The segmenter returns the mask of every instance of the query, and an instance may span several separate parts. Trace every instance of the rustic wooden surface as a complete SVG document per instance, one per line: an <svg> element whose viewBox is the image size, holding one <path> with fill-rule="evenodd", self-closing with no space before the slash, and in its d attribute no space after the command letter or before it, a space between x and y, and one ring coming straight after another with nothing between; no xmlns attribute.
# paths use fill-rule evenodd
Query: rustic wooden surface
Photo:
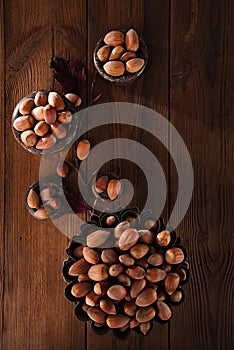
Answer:
<svg viewBox="0 0 234 350"><path fill-rule="evenodd" d="M148 0L117 1L109 0L28 1L0 0L0 83L1 103L0 136L0 189L1 193L0 206L0 275L1 279L0 290L1 317L0 322L0 347L5 350L50 349L66 350L75 349L169 349L173 350L208 349L233 349L233 216L233 125L234 32L232 20L234 16L233 0ZM129 88L112 86L99 78L95 90L104 94L99 102L125 101L143 104L159 112L171 121L185 141L192 159L195 177L195 186L192 201L187 214L177 230L188 250L192 276L189 284L185 287L186 297L184 304L176 308L169 325L157 325L151 334L144 338L135 333L126 341L117 340L110 335L95 336L90 327L77 321L73 313L73 305L65 299L61 268L68 240L49 222L37 222L26 211L24 201L27 187L38 178L40 158L27 152L16 143L11 132L11 114L14 107L22 97L34 90L57 88L49 64L52 55L81 59L88 66L88 86L82 97L87 103L90 98L90 85L94 71L92 59L92 52L99 37L112 28L124 28L134 26L146 42L149 50L149 63L143 76ZM170 182L168 201L163 216L168 216L176 197L177 179L174 165L157 140L150 138L146 140L143 132L133 128L124 129L119 126L108 130L110 137L121 135L145 144L157 155ZM131 163L129 171L136 186L141 180ZM135 204L141 206L142 196L139 185ZM102 141L102 135L94 135L91 131L89 135L96 143ZM112 170L119 170L121 162L112 163Z"/></svg>

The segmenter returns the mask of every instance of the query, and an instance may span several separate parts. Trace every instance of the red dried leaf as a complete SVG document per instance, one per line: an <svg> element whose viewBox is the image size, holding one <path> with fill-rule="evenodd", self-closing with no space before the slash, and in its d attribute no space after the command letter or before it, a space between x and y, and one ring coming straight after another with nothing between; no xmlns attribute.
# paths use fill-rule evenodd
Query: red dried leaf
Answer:
<svg viewBox="0 0 234 350"><path fill-rule="evenodd" d="M66 192L66 197L68 202L72 209L76 214L80 213L84 213L88 212L91 208L85 201L80 193L75 194L67 193Z"/></svg>
<svg viewBox="0 0 234 350"><path fill-rule="evenodd" d="M63 89L64 94L69 93L73 93L80 94L80 91L86 82L86 78L85 67L77 58L74 62L69 62L71 61L60 57L55 57L50 60L52 61L51 62L50 66L54 71L54 76L56 80L60 83Z"/></svg>

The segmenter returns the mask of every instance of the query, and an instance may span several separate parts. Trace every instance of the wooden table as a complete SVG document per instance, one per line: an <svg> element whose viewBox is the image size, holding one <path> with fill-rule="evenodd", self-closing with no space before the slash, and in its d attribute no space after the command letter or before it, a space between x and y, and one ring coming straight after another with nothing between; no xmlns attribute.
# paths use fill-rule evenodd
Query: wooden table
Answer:
<svg viewBox="0 0 234 350"><path fill-rule="evenodd" d="M169 349L173 350L192 349L231 349L233 345L233 325L231 320L233 301L233 136L233 85L234 61L233 30L234 2L230 0L221 1L213 0L133 0L125 1L100 0L2 1L0 7L0 82L1 100L0 139L1 157L0 162L1 194L0 267L1 283L0 287L1 311L0 343L3 350L46 349L89 349ZM25 208L25 193L29 185L38 179L40 158L25 151L15 142L11 130L11 115L14 107L22 97L35 90L58 88L54 81L49 65L51 56L56 55L69 58L80 58L88 67L88 83L82 97L85 106L90 98L90 86L94 70L92 54L97 40L109 29L135 27L148 45L149 53L149 63L143 76L130 87L117 87L98 78L95 90L104 93L98 103L118 101L126 101L145 105L160 113L175 126L187 145L192 160L195 177L195 186L191 204L185 217L177 229L188 251L188 258L191 268L191 280L185 288L186 300L180 307L176 308L172 319L168 325L158 325L147 338L134 333L127 341L117 340L110 335L96 336L88 325L78 322L73 313L73 305L65 299L61 268L69 240L49 222L38 222L29 215ZM157 156L167 176L169 194L164 216L167 217L175 201L178 181L175 167L169 155L154 138L145 139L144 133L134 128L123 130L109 127L110 136L125 135L147 145ZM140 180L130 163L129 171L138 188L139 207L142 196ZM90 134L91 141L99 142L101 135Z"/></svg>

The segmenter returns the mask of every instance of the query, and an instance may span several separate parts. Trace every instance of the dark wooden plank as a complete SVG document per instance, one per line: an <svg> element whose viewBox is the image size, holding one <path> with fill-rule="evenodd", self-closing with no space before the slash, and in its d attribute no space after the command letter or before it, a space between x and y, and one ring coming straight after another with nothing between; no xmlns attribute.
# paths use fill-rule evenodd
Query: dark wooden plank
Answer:
<svg viewBox="0 0 234 350"><path fill-rule="evenodd" d="M98 77L95 89L97 93L102 92L103 94L98 103L118 101L129 102L143 104L153 109L162 113L167 117L168 107L168 96L167 92L168 82L168 21L169 17L168 6L168 2L162 1L140 1L128 2L120 1L117 3L113 1L92 1L88 2L88 55L89 71L93 73L93 53L96 43L103 34L112 29L134 27L147 43L149 50L149 64L144 74L139 80L128 86L115 86ZM111 335L96 336L88 326L88 331L87 346L90 350L94 348L99 349L103 348L104 342L106 348L125 349L130 347L138 349L146 348L150 349L154 349L156 344L158 349L167 349L168 341L168 325L157 325L153 332L147 337L141 336L133 332L127 341L122 341L118 340ZM140 144L144 144L149 147L152 152L154 152L161 162L164 170L167 174L167 164L168 160L166 151L160 155L159 149L161 150L159 143L156 139L146 134L133 126L127 128L119 125L114 127L110 126L100 133L89 132L90 141L96 144L107 138L114 137L123 137L135 140ZM132 204L142 207L144 194L141 182L142 179L136 171L136 167L128 162L116 161L107 165L106 169L118 172L121 168L121 175L125 176L128 173L137 193ZM144 126L144 120L142 120L142 126ZM160 14L158 10L160 7Z"/></svg>
<svg viewBox="0 0 234 350"><path fill-rule="evenodd" d="M233 347L233 326L232 319L233 281L231 277L233 270L233 251L232 236L233 216L230 209L233 205L233 177L231 165L233 161L233 44L232 40L234 32L233 23L233 1L173 1L171 3L171 15L172 19L171 32L171 121L183 138L188 147L192 159L195 177L195 187L191 205L187 214L178 229L188 250L192 277L189 285L185 287L186 293L185 303L175 311L170 327L171 335L171 349L229 349ZM177 186L175 169L171 170L171 187ZM171 145L175 150L177 145L172 141Z"/></svg>
<svg viewBox="0 0 234 350"><path fill-rule="evenodd" d="M74 315L72 303L64 299L64 284L61 277L61 270L65 249L68 245L68 238L55 230L52 238L51 236L51 246L55 248L51 252L51 273L55 272L54 281L59 287L55 295L52 289L48 294L49 301L52 305L55 299L60 302L58 303L62 306L56 309L56 313L51 313L49 323L54 324L51 328L51 342L50 346L59 349L72 349L76 348L85 349L85 324L77 320ZM76 1L70 0L65 2L60 0L55 3L60 8L53 20L53 55L63 57L72 60L78 59L86 64L86 42L87 38L86 29L86 1L82 0ZM65 181L67 188L73 191L78 190L76 174L73 171ZM79 228L71 216L70 220L63 222L64 231L79 232ZM71 149L70 161L74 163L75 157L74 150ZM84 106L86 98L86 91L84 90L81 95ZM57 91L61 91L61 87L55 83L55 87ZM81 219L85 221L85 215L80 215ZM56 339L58 334L62 335ZM53 246L56 241L56 248Z"/></svg>
<svg viewBox="0 0 234 350"><path fill-rule="evenodd" d="M78 336L81 350L84 346L84 327L79 327L73 314L73 305L64 298L64 290L65 284L62 279L62 262L65 257L65 249L68 243L66 237L61 234L48 222L38 222L29 215L25 208L25 193L29 185L39 178L39 171L40 157L30 154L24 150L14 141L10 128L12 111L17 102L24 96L32 91L39 89L51 89L53 85L53 76L49 65L53 50L53 32L52 28L61 18L70 18L68 14L68 7L63 7L63 1L52 2L42 1L38 2L22 1L18 2L8 1L5 5L5 32L7 45L6 54L6 92L8 99L6 106L6 184L5 255L7 262L4 301L4 322L3 349L10 349L50 349L54 348L67 349L67 346L75 348ZM79 2L76 8L77 17L69 10L73 15L74 23L76 18L83 18L84 13L80 13ZM70 2L66 5L74 8L74 4ZM61 8L64 12L61 16Z"/></svg>
<svg viewBox="0 0 234 350"><path fill-rule="evenodd" d="M1 150L0 155L0 176L1 180L0 187L0 191L1 195L0 200L0 257L0 298L1 302L0 313L0 348L2 348L3 324L4 308L3 304L4 292L4 186L5 182L4 161L4 151L5 129L4 131L5 123L5 92L4 88L5 72L5 64L4 49L5 45L4 34L4 14L3 1L1 1L0 6L0 17L1 21L0 28L0 91L1 101L0 112L1 116L0 125L0 133L1 137L0 142L0 146Z"/></svg>

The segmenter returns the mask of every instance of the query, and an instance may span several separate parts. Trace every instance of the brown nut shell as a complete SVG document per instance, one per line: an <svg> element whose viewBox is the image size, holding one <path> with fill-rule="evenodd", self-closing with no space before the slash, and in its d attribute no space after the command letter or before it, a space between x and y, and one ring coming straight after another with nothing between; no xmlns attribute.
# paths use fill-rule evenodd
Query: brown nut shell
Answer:
<svg viewBox="0 0 234 350"><path fill-rule="evenodd" d="M122 234L119 239L118 245L121 250L126 250L130 249L133 245L135 245L139 237L138 231L136 229L128 228L122 233Z"/></svg>
<svg viewBox="0 0 234 350"><path fill-rule="evenodd" d="M87 244L90 248L101 247L105 244L108 239L110 235L110 232L102 230L98 230L94 232L89 234L87 237Z"/></svg>
<svg viewBox="0 0 234 350"><path fill-rule="evenodd" d="M103 67L106 73L114 77L118 77L123 75L125 71L125 68L123 62L119 61L110 61L106 63L105 63Z"/></svg>
<svg viewBox="0 0 234 350"><path fill-rule="evenodd" d="M71 289L71 294L77 298L80 298L85 296L92 288L92 284L89 282L79 282L81 283L74 284Z"/></svg>
<svg viewBox="0 0 234 350"><path fill-rule="evenodd" d="M105 35L104 40L105 44L112 46L116 46L121 45L124 43L124 33L119 31L110 31Z"/></svg>
<svg viewBox="0 0 234 350"><path fill-rule="evenodd" d="M55 108L55 109L59 111L64 109L65 108L65 104L63 98L56 92L51 91L50 93L49 91L48 100L48 104Z"/></svg>
<svg viewBox="0 0 234 350"><path fill-rule="evenodd" d="M54 135L58 138L61 139L65 138L67 132L66 131L66 130L62 124L58 122L53 123L55 124L51 124L51 130Z"/></svg>
<svg viewBox="0 0 234 350"><path fill-rule="evenodd" d="M21 136L20 134L21 140L24 144L24 145L28 147L32 147L36 145L37 141L37 135L31 130L27 130L23 132L22 132Z"/></svg>
<svg viewBox="0 0 234 350"><path fill-rule="evenodd" d="M167 294L171 295L175 292L179 285L180 280L180 276L176 273L174 272L170 272L166 277L164 281L165 291L166 289Z"/></svg>
<svg viewBox="0 0 234 350"><path fill-rule="evenodd" d="M108 45L105 45L101 47L97 52L97 56L100 61L103 62L107 61L110 55L111 49L112 48Z"/></svg>
<svg viewBox="0 0 234 350"><path fill-rule="evenodd" d="M72 113L69 111L61 111L63 112L59 113L58 118L58 122L66 124L70 123L72 120Z"/></svg>
<svg viewBox="0 0 234 350"><path fill-rule="evenodd" d="M143 67L145 63L144 59L140 58L135 58L128 60L126 63L126 71L130 73L135 73L137 72Z"/></svg>
<svg viewBox="0 0 234 350"><path fill-rule="evenodd" d="M126 315L120 314L116 315L112 315L108 316L106 322L109 328L120 328L126 326L130 320L130 317Z"/></svg>
<svg viewBox="0 0 234 350"><path fill-rule="evenodd" d="M135 302L137 306L144 307L146 307L154 303L157 299L157 294L156 290L155 290L151 288L146 288L145 290L140 293L137 297Z"/></svg>
<svg viewBox="0 0 234 350"><path fill-rule="evenodd" d="M23 115L27 115L31 114L31 112L34 106L34 99L32 98L25 98L21 103L19 107L19 113Z"/></svg>
<svg viewBox="0 0 234 350"><path fill-rule="evenodd" d="M88 247L84 247L83 250L83 254L84 258L88 263L96 265L94 264L97 264L100 260L100 256L99 252L98 252L95 250Z"/></svg>
<svg viewBox="0 0 234 350"><path fill-rule="evenodd" d="M13 124L13 127L18 131L24 131L32 128L34 124L34 120L32 116L30 115L27 115L23 116L16 118Z"/></svg>
<svg viewBox="0 0 234 350"><path fill-rule="evenodd" d="M48 149L54 146L56 142L56 138L51 134L47 134L49 135L46 135L39 140L36 145L36 148L41 150L46 149Z"/></svg>
<svg viewBox="0 0 234 350"><path fill-rule="evenodd" d="M120 60L124 62L128 61L128 60L136 57L136 56L135 52L131 51L128 51L124 53L123 54L120 58Z"/></svg>
<svg viewBox="0 0 234 350"><path fill-rule="evenodd" d="M127 50L132 51L137 51L139 47L139 40L138 35L134 29L131 29L126 33L125 38L125 43Z"/></svg>
<svg viewBox="0 0 234 350"><path fill-rule="evenodd" d="M38 91L35 96L34 98L34 102L37 107L40 106L46 106L44 105L48 104L48 98L46 93L42 91Z"/></svg>
<svg viewBox="0 0 234 350"><path fill-rule="evenodd" d="M114 300L118 301L124 299L127 294L127 292L125 288L121 285L120 285L117 284L110 287L107 292L108 297Z"/></svg>
<svg viewBox="0 0 234 350"><path fill-rule="evenodd" d="M50 105L49 104L47 105L43 108L43 113L44 119L47 124L54 124L56 121L57 116L56 113L56 109Z"/></svg>
<svg viewBox="0 0 234 350"><path fill-rule="evenodd" d="M40 200L40 199L37 193L32 189L30 189L30 190L27 197L27 203L30 208L37 209L39 208Z"/></svg>
<svg viewBox="0 0 234 350"><path fill-rule="evenodd" d="M72 265L71 266L68 271L69 275L74 276L78 276L80 274L85 274L87 273L89 269L89 264L84 260L86 259L82 258L81 259L77 261Z"/></svg>
<svg viewBox="0 0 234 350"><path fill-rule="evenodd" d="M46 135L48 132L50 128L48 124L44 121L39 121L34 128L34 130L35 134L41 137Z"/></svg>
<svg viewBox="0 0 234 350"><path fill-rule="evenodd" d="M88 316L95 322L102 323L104 323L106 320L106 316L105 312L103 312L100 308L96 307L89 307L87 311Z"/></svg>
<svg viewBox="0 0 234 350"><path fill-rule="evenodd" d="M142 322L147 322L151 320L155 317L156 313L156 312L153 306L147 306L149 307L144 307L139 309L136 314L136 320L141 323Z"/></svg>
<svg viewBox="0 0 234 350"><path fill-rule="evenodd" d="M116 308L113 302L109 299L103 299L101 300L100 301L100 306L101 310L102 310L106 313L110 315L116 315Z"/></svg>
<svg viewBox="0 0 234 350"><path fill-rule="evenodd" d="M124 53L125 49L124 50L123 46L120 45L115 47L114 46L113 50L112 50L110 55L109 58L110 61L115 60L119 60L123 53Z"/></svg>
<svg viewBox="0 0 234 350"><path fill-rule="evenodd" d="M172 314L170 307L165 303L162 301L157 301L156 305L157 305L158 310L158 314L157 314L159 318L163 321L167 321L171 318Z"/></svg>
<svg viewBox="0 0 234 350"><path fill-rule="evenodd" d="M175 247L168 249L165 254L165 259L167 263L172 264L178 264L183 262L184 258L184 253L182 249L178 247Z"/></svg>
<svg viewBox="0 0 234 350"><path fill-rule="evenodd" d="M109 276L108 270L108 266L104 264L99 264L91 266L88 272L88 275L90 279L97 282L106 280Z"/></svg>
<svg viewBox="0 0 234 350"><path fill-rule="evenodd" d="M31 115L34 116L32 117L38 121L43 121L44 119L44 108L43 106L39 106L35 108L31 111Z"/></svg>
<svg viewBox="0 0 234 350"><path fill-rule="evenodd" d="M77 156L79 160L83 160L86 159L90 151L91 145L89 141L87 140L82 140L78 143L77 150Z"/></svg>
<svg viewBox="0 0 234 350"><path fill-rule="evenodd" d="M142 258L147 254L149 250L149 246L145 244L141 243L139 243L135 245L130 249L130 254L131 254L133 258L137 259L141 259Z"/></svg>

